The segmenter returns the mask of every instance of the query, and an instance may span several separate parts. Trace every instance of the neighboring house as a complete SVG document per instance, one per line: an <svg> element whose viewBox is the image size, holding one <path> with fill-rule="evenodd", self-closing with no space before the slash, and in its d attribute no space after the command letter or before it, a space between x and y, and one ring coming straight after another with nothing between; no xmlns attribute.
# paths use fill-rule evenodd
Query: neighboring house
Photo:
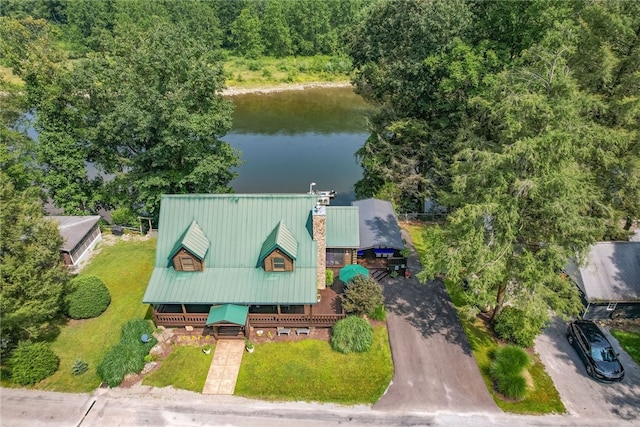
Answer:
<svg viewBox="0 0 640 427"><path fill-rule="evenodd" d="M100 216L47 216L46 218L57 222L60 233L64 241L61 251L65 265L70 268L76 268L79 263L87 258L95 246L102 238L101 232L98 223Z"/></svg>
<svg viewBox="0 0 640 427"><path fill-rule="evenodd" d="M327 266L338 268L355 260L358 241L357 208L319 206L315 195L282 194L278 195L252 194L201 194L197 195L164 195L161 200L155 267L142 301L152 305L156 324L166 326L211 327L215 336L242 336L248 327L298 326L330 327L344 315L340 304L331 304L330 289L326 289L325 276ZM326 293L328 297L319 304L319 295Z"/></svg>
<svg viewBox="0 0 640 427"><path fill-rule="evenodd" d="M567 272L580 289L585 305L584 319L640 318L640 242L601 242L596 244L591 248L586 265L578 267L573 263L567 268Z"/></svg>

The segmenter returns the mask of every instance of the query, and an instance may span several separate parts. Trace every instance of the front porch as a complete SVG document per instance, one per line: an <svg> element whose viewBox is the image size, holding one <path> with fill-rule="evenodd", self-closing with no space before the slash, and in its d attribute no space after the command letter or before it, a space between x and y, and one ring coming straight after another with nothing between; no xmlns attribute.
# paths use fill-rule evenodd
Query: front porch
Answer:
<svg viewBox="0 0 640 427"><path fill-rule="evenodd" d="M318 290L319 300L317 304L298 306L286 306L282 305L261 307L251 306L244 329L255 328L266 328L287 327L298 328L302 327L331 328L335 322L345 317L339 295L342 291L342 284L337 280L332 288ZM153 320L156 326L175 327L206 328L209 306L196 307L183 304L175 305L160 305L152 308ZM254 312L256 311L271 311L269 312ZM194 312L198 309L202 312ZM207 307L205 312L203 307Z"/></svg>

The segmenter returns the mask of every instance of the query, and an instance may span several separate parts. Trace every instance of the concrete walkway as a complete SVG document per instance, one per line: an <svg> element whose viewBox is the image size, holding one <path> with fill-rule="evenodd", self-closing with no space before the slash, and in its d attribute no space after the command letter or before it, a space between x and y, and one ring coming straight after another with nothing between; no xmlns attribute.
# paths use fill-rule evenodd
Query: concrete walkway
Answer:
<svg viewBox="0 0 640 427"><path fill-rule="evenodd" d="M218 340L202 393L204 394L233 395L234 393L237 378L245 347L243 340Z"/></svg>

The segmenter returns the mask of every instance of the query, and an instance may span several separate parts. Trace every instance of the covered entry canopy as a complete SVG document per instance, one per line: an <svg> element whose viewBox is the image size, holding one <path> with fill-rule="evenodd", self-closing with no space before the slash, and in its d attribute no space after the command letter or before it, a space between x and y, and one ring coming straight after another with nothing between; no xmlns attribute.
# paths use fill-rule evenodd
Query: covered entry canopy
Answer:
<svg viewBox="0 0 640 427"><path fill-rule="evenodd" d="M206 325L218 324L220 323L235 324L243 326L245 325L248 313L248 307L231 304L223 304L225 305L212 306L210 310L206 321Z"/></svg>

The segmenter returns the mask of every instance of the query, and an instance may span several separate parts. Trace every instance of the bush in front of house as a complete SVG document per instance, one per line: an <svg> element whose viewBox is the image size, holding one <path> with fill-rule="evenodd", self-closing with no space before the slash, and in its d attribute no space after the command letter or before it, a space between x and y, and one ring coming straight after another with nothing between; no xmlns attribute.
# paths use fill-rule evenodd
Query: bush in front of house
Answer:
<svg viewBox="0 0 640 427"><path fill-rule="evenodd" d="M523 374L524 370L530 365L530 358L522 348L512 345L503 347L496 351L490 370L491 376L498 391L507 397L519 400L525 397L527 390L526 380Z"/></svg>
<svg viewBox="0 0 640 427"><path fill-rule="evenodd" d="M8 360L9 371L11 376L11 381L20 385L33 385L50 376L57 371L59 364L59 359L46 343L42 342L20 342Z"/></svg>
<svg viewBox="0 0 640 427"><path fill-rule="evenodd" d="M383 303L383 295L382 288L379 283L370 277L359 275L349 281L345 293L341 296L343 307L347 313L358 315L368 315L374 311Z"/></svg>
<svg viewBox="0 0 640 427"><path fill-rule="evenodd" d="M497 318L494 326L494 330L499 337L512 342L523 347L529 347L533 346L535 338L546 325L548 320L546 316L537 314L534 310L530 313L510 306L506 306Z"/></svg>
<svg viewBox="0 0 640 427"><path fill-rule="evenodd" d="M381 304L372 312L369 315L370 318L377 321L384 321L386 318L387 313L383 304Z"/></svg>
<svg viewBox="0 0 640 427"><path fill-rule="evenodd" d="M153 328L149 321L142 319L134 319L126 323L123 327L120 341L107 352L97 368L97 373L103 382L112 387L117 387L128 373L139 373L144 368L145 362L145 356L147 356L150 350L158 341L152 336ZM147 342L143 342L142 336L146 334Z"/></svg>
<svg viewBox="0 0 640 427"><path fill-rule="evenodd" d="M326 269L325 275L326 283L327 286L331 286L333 283L335 279L333 270L329 269Z"/></svg>
<svg viewBox="0 0 640 427"><path fill-rule="evenodd" d="M97 317L105 311L109 305L111 301L109 290L101 279L95 276L81 276L73 279L70 283L70 289L68 293L65 297L65 305L67 314L70 318L77 319L84 319Z"/></svg>
<svg viewBox="0 0 640 427"><path fill-rule="evenodd" d="M127 374L140 372L144 367L145 363L141 348L144 344L140 343L134 344L119 342L107 352L97 369L97 373L103 382L111 387L115 387L119 385Z"/></svg>
<svg viewBox="0 0 640 427"><path fill-rule="evenodd" d="M348 354L354 352L360 353L368 351L371 347L373 342L373 329L367 320L358 316L348 316L335 323L333 328L330 341L332 349L343 354Z"/></svg>

